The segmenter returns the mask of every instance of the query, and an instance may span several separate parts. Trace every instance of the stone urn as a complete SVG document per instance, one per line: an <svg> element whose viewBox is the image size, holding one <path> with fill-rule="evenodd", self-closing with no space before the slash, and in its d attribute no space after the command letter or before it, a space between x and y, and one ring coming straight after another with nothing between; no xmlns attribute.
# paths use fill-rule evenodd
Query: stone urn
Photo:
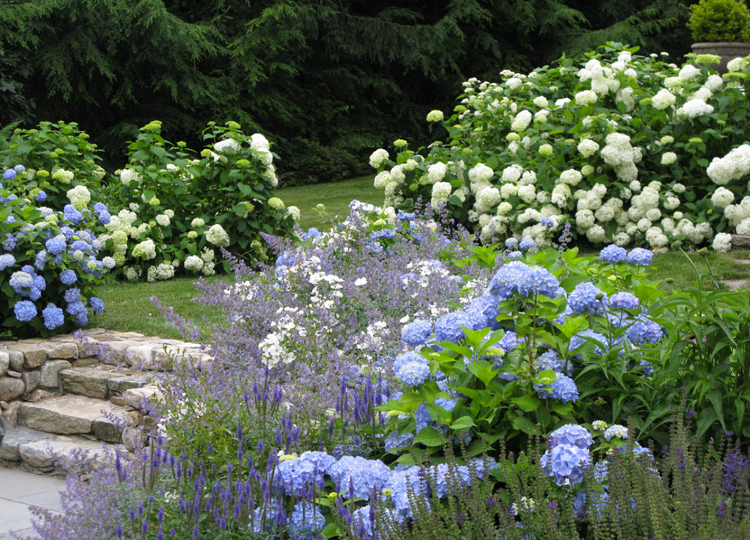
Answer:
<svg viewBox="0 0 750 540"><path fill-rule="evenodd" d="M721 57L721 62L718 66L714 63L713 67L721 74L727 73L727 63L731 60L738 57L744 58L750 54L750 43L736 42L704 42L702 43L694 43L692 46L692 52L697 55L707 54L716 55Z"/></svg>

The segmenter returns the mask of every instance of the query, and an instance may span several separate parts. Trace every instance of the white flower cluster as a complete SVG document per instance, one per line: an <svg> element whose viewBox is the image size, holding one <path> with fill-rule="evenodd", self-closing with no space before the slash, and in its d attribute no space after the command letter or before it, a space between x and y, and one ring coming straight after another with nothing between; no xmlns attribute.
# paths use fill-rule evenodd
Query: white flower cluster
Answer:
<svg viewBox="0 0 750 540"><path fill-rule="evenodd" d="M739 180L750 172L750 145L745 144L730 151L727 155L722 158L714 157L707 169L707 174L712 181L718 185L723 186L734 180Z"/></svg>
<svg viewBox="0 0 750 540"><path fill-rule="evenodd" d="M91 199L91 195L88 189L83 185L79 185L67 191L66 195L76 210L80 211L87 207Z"/></svg>
<svg viewBox="0 0 750 540"><path fill-rule="evenodd" d="M162 263L158 265L153 265L148 268L147 273L147 281L151 282L159 280L166 280L170 279L174 277L174 265L167 263Z"/></svg>
<svg viewBox="0 0 750 540"><path fill-rule="evenodd" d="M205 236L207 241L214 245L227 247L229 244L229 237L227 233L220 224L214 224L205 232Z"/></svg>

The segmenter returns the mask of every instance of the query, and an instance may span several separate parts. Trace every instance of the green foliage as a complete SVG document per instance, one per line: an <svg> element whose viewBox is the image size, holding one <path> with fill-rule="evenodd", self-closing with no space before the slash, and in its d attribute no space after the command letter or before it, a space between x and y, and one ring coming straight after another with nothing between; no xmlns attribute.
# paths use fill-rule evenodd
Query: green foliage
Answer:
<svg viewBox="0 0 750 540"><path fill-rule="evenodd" d="M154 121L141 128L139 136L128 145L129 164L120 173L120 185L114 189L112 206L128 210L106 226L109 233L106 245L128 279L136 279L145 271L149 280L172 278L176 268L184 267L186 271L211 275L218 261L214 250L218 247L226 248L237 257L250 261L267 257L261 234L287 235L291 233L295 215L272 192L277 183L273 165L273 155L265 138L261 135L246 136L236 122L228 122L225 128L212 123L202 133L206 146L201 153L202 159L197 159L184 142L171 143L161 136L161 122ZM128 246L128 237L139 241Z"/></svg>
<svg viewBox="0 0 750 540"><path fill-rule="evenodd" d="M96 198L100 198L105 171L95 162L99 159L96 146L88 141L89 135L79 129L76 122L66 123L61 120L57 123L43 122L35 129L15 129L6 150L0 150L0 163L5 167L11 167L22 163L27 169L26 173L18 175L12 184L18 192L33 199L41 189L47 194L45 205L60 212L68 202L67 192L80 184L88 188Z"/></svg>
<svg viewBox="0 0 750 540"><path fill-rule="evenodd" d="M750 42L750 12L744 2L739 0L700 0L700 2L691 6L691 13L688 25L696 42Z"/></svg>
<svg viewBox="0 0 750 540"><path fill-rule="evenodd" d="M503 84L469 79L453 116L441 122L449 136L420 151L399 150L395 158L371 162L379 171L374 184L385 192L385 205L411 209L418 199L444 209L448 218L481 234L482 241L489 244L511 236L529 236L541 242L541 217L558 216L575 224L574 232L592 243L642 244L658 249L678 242L697 245L712 239L715 233L732 233L743 219L725 208L745 195L745 171L725 164L726 173L717 177L718 164L711 162L745 141L750 105L740 84L747 76L739 64L724 81L704 65L676 69L658 57L638 56L637 49L611 43L578 59L562 57L556 66L540 68L527 75L505 71Z"/></svg>

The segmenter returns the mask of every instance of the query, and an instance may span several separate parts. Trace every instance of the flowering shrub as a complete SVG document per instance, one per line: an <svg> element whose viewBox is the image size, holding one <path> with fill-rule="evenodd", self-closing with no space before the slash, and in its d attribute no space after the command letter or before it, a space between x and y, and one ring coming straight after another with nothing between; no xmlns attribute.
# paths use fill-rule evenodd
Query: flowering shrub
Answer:
<svg viewBox="0 0 750 540"><path fill-rule="evenodd" d="M188 275L212 275L219 261L218 248L226 248L241 258L251 261L266 259L266 248L260 234L289 235L300 212L294 207L286 208L282 201L272 195L277 183L269 144L261 134L245 136L236 122L228 122L225 128L211 123L203 133L208 145L201 153L202 159L191 159L191 153L182 142L173 145L161 137L161 122L154 121L142 128L139 137L129 145L130 162L120 173L115 205L123 209L106 226L106 234L99 239L109 249L127 279L136 280L145 275L149 281L168 279L182 268Z"/></svg>
<svg viewBox="0 0 750 540"><path fill-rule="evenodd" d="M93 295L93 287L107 270L114 267L114 260L110 257L99 258L100 244L90 229L95 222L110 219L106 206L99 202L88 209L90 197L86 188L80 185L68 192L71 202L64 207L64 212L56 212L45 206L37 206L27 199L18 197L0 184L0 236L2 243L0 251L0 303L4 317L0 333L7 338L53 335L87 323L89 307L95 312L101 312L104 308L103 302ZM3 177L9 179L25 174L26 168L20 164L4 171Z"/></svg>
<svg viewBox="0 0 750 540"><path fill-rule="evenodd" d="M750 108L741 84L747 78L747 61L736 59L724 79L702 64L677 66L654 56L641 56L612 43L578 61L563 57L555 68L542 67L527 75L504 71L502 84L469 79L453 116L441 122L433 112L431 121L441 123L447 131L447 141L434 141L425 156L401 146L393 160L383 148L372 154L370 164L378 170L374 186L385 191L385 205L409 210L419 198L432 203L433 208L444 207L453 220L477 231L486 245L511 236L532 238L542 248L546 241L542 219L553 219L556 226L571 220L574 234L594 244L643 245L653 249L664 249L676 242L691 245L709 244L719 232L714 248L728 249L727 233L746 234L750 224L750 199L747 195L746 147L729 150L745 142L743 131L734 128L746 122Z"/></svg>
<svg viewBox="0 0 750 540"><path fill-rule="evenodd" d="M88 134L79 130L75 122L68 124L61 121L55 124L46 121L39 124L38 128L26 130L18 129L14 130L8 150L0 155L0 164L7 167L4 180L6 187L13 190L20 196L39 202L56 211L61 211L69 202L67 192L72 188L82 186L93 192L96 199L102 200L102 181L105 176L105 170L97 165L96 146L88 141ZM12 170L18 163L24 166L24 172L13 174Z"/></svg>

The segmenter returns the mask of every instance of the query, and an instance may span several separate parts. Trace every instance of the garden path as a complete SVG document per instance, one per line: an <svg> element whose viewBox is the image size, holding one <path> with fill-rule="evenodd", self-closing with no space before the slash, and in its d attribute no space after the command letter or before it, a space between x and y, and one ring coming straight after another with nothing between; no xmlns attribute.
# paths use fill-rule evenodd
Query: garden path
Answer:
<svg viewBox="0 0 750 540"><path fill-rule="evenodd" d="M46 475L34 474L16 469L4 468L0 467L0 540L12 540L11 531L25 538L35 538L31 520L31 506L36 506L57 512L62 510L60 503L59 494L65 484L64 480Z"/></svg>

